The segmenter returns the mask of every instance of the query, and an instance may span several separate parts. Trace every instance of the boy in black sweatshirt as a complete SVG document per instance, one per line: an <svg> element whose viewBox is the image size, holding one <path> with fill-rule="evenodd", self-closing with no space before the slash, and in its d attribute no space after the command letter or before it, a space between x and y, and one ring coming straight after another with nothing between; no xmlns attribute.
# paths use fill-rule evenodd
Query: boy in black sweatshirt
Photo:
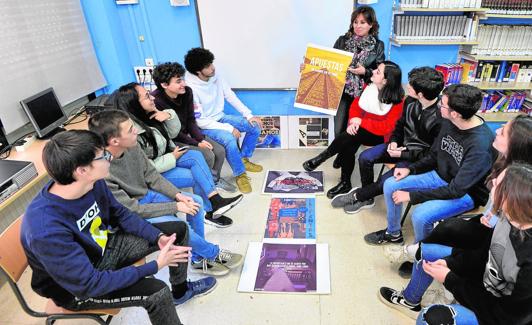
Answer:
<svg viewBox="0 0 532 325"><path fill-rule="evenodd" d="M428 155L406 168L395 168L394 177L386 180L384 186L384 192L387 209L388 228L366 235L364 239L368 244L377 245L389 243L403 244L400 222L403 202L410 202L419 205L412 214L415 242L419 242L431 232L435 222L457 215L486 204L489 193L484 183L487 174L490 170L496 154L491 145L494 139L494 134L482 119L474 114L479 110L483 95L478 88L468 85L452 85L444 90L440 106L443 121L439 135L434 142Z"/></svg>
<svg viewBox="0 0 532 325"><path fill-rule="evenodd" d="M354 214L363 209L372 208L374 204L374 198L382 194L384 181L393 176L394 168L384 174L374 183L374 164L385 163L397 163L397 167L406 167L411 163L417 161L427 153L439 132L442 118L438 104L438 97L444 86L443 75L431 67L422 67L411 70L408 75L409 83L407 87L408 96L404 103L402 116L397 122L389 142L378 145L363 151L359 157L360 174L362 187L353 188L349 193L336 195L331 202L332 206L336 208L343 207L346 213Z"/></svg>

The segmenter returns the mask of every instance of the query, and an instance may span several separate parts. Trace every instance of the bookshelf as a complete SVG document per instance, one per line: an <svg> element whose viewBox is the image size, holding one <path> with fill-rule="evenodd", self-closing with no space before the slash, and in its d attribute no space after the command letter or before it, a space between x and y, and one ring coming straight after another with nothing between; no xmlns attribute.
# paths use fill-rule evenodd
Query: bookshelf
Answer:
<svg viewBox="0 0 532 325"><path fill-rule="evenodd" d="M409 39L399 40L393 37L390 37L390 41L393 45L397 46L406 45L477 45L478 43L477 41L459 40L421 40Z"/></svg>
<svg viewBox="0 0 532 325"><path fill-rule="evenodd" d="M496 18L515 19L532 19L532 15L520 15L504 14L500 14L486 13L486 18Z"/></svg>
<svg viewBox="0 0 532 325"><path fill-rule="evenodd" d="M471 54L467 52L463 51L459 51L459 55L464 58L471 60L484 61L532 61L532 57L530 56L501 56L481 55Z"/></svg>
<svg viewBox="0 0 532 325"><path fill-rule="evenodd" d="M490 9L486 8L421 8L409 7L397 6L393 8L394 13L399 14L403 13L404 12L469 12L484 13L488 11Z"/></svg>
<svg viewBox="0 0 532 325"><path fill-rule="evenodd" d="M510 120L514 118L519 115L523 114L525 113L515 112L489 112L485 113L478 113L478 115L482 117L486 122L505 122Z"/></svg>
<svg viewBox="0 0 532 325"><path fill-rule="evenodd" d="M497 82L486 82L482 83L470 83L468 84L476 87L482 90L527 90L532 89L532 83L524 82L519 83Z"/></svg>

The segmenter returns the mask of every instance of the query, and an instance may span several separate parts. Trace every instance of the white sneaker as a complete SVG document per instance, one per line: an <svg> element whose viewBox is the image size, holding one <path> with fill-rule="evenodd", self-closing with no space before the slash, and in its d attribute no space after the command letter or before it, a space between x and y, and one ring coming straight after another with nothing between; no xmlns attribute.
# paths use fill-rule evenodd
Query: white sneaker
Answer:
<svg viewBox="0 0 532 325"><path fill-rule="evenodd" d="M414 256L409 253L411 251L410 247L411 245L400 245L402 246L394 245L388 245L383 247L384 252L384 256L388 259L390 263L398 264L407 261L414 262Z"/></svg>
<svg viewBox="0 0 532 325"><path fill-rule="evenodd" d="M453 303L455 297L448 291L442 285L438 283L437 287L432 289L428 289L424 294L421 302L422 306L427 306L435 304L447 305Z"/></svg>

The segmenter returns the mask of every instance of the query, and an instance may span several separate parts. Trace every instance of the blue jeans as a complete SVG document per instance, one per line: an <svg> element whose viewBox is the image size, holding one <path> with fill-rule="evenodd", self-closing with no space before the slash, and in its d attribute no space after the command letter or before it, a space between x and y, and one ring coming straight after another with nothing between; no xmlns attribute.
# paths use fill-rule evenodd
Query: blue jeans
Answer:
<svg viewBox="0 0 532 325"><path fill-rule="evenodd" d="M233 172L234 177L245 173L245 168L241 158L248 158L252 156L261 131L260 126L249 123L243 116L229 115L225 115L217 122L228 123L241 132L246 132L241 148L239 149L237 140L232 133L224 130L214 129L206 129L202 130L203 134L224 146L227 160Z"/></svg>
<svg viewBox="0 0 532 325"><path fill-rule="evenodd" d="M423 295L434 279L424 271L422 267L422 261L434 262L435 261L451 255L452 248L447 246L436 244L429 244L421 243L421 256L420 260L416 260L413 266L412 276L406 288L404 289L403 294L406 300L411 303L416 304L420 302Z"/></svg>
<svg viewBox="0 0 532 325"><path fill-rule="evenodd" d="M417 319L416 325L443 324L448 324L450 323L458 325L479 325L478 321L474 313L470 310L463 306L456 304L449 305L432 305L425 308L421 310ZM445 312L440 312L435 315L435 308L444 308ZM426 322L430 319L431 323Z"/></svg>
<svg viewBox="0 0 532 325"><path fill-rule="evenodd" d="M192 248L192 261L197 261L203 259L201 258L211 259L217 256L219 252L219 247L205 240L204 229L204 218L205 212L203 208L203 200L198 196L190 193L182 192L182 194L192 197L195 202L199 203L199 211L194 215L186 215L187 223L189 230L189 244ZM139 200L139 204L141 204L175 202L175 200L171 199L164 195L154 191L148 190L147 194ZM180 220L174 215L166 215L147 219L146 220L152 224Z"/></svg>
<svg viewBox="0 0 532 325"><path fill-rule="evenodd" d="M160 174L175 186L179 188L192 187L195 194L199 195L203 200L205 211L212 211L212 207L208 195L215 191L215 186L210 169L207 164L201 152L189 150L180 157L176 162L176 167Z"/></svg>
<svg viewBox="0 0 532 325"><path fill-rule="evenodd" d="M474 200L467 194L459 198L447 200L432 200L424 202L415 208L412 214L412 220L416 242L423 240L432 230L435 222L449 218L470 210L474 208ZM387 229L388 233L394 234L398 234L401 228L400 221L402 213L402 204L394 204L392 196L394 192L400 190L409 192L416 191L430 190L449 185L448 183L439 177L435 170L423 174L415 175L410 175L403 179L397 181L392 177L388 178L384 184L384 193L387 210L387 220L388 224Z"/></svg>
<svg viewBox="0 0 532 325"><path fill-rule="evenodd" d="M397 167L406 167L410 164L406 161L403 161L399 158L390 157L387 151L388 143L383 143L367 149L360 153L358 160L359 164L361 183L362 186L356 190L357 200L362 201L366 201L375 197L383 194L384 181L393 176L393 169L389 170L376 180L374 180L374 165L380 163L397 163Z"/></svg>

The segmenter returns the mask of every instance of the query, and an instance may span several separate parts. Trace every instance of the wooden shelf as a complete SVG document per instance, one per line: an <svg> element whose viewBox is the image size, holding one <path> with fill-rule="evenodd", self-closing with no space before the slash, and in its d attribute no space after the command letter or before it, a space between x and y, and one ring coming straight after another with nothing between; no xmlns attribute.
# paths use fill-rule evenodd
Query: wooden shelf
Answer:
<svg viewBox="0 0 532 325"><path fill-rule="evenodd" d="M528 90L532 89L532 83L509 83L486 82L482 83L468 83L471 85L483 90Z"/></svg>
<svg viewBox="0 0 532 325"><path fill-rule="evenodd" d="M532 15L521 15L503 14L498 14L486 13L486 17L489 18L497 18L516 19L532 19Z"/></svg>
<svg viewBox="0 0 532 325"><path fill-rule="evenodd" d="M532 61L532 57L531 55L527 56L500 56L478 55L474 55L460 50L459 55L462 57L467 59L476 60L503 61Z"/></svg>
<svg viewBox="0 0 532 325"><path fill-rule="evenodd" d="M486 122L505 122L510 120L521 114L525 114L524 113L518 112L493 112L491 113L478 113L478 115L482 117Z"/></svg>
<svg viewBox="0 0 532 325"><path fill-rule="evenodd" d="M401 12L483 12L483 13L488 11L490 9L486 8L422 8L404 7L398 6L400 7L394 7L394 12L398 13Z"/></svg>
<svg viewBox="0 0 532 325"><path fill-rule="evenodd" d="M408 40L398 40L392 37L390 38L391 44L397 46L406 45L477 45L479 41L469 41L451 40L445 41L447 40L416 40L412 39Z"/></svg>

